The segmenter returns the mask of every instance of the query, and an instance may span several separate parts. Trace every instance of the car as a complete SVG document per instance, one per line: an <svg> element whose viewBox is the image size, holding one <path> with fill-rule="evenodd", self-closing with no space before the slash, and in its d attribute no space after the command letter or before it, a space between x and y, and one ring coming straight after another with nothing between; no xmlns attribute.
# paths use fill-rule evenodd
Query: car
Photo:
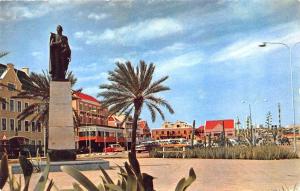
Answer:
<svg viewBox="0 0 300 191"><path fill-rule="evenodd" d="M150 152L151 150L160 146L157 142L147 141L149 142L144 142L139 145L136 146L136 150L138 153L143 152Z"/></svg>
<svg viewBox="0 0 300 191"><path fill-rule="evenodd" d="M143 152L148 151L147 145L143 144L139 144L141 145L137 145L136 148L136 152L140 153Z"/></svg>
<svg viewBox="0 0 300 191"><path fill-rule="evenodd" d="M112 144L108 146L109 147L104 148L104 152L120 152L125 151L125 148L123 147L119 144Z"/></svg>

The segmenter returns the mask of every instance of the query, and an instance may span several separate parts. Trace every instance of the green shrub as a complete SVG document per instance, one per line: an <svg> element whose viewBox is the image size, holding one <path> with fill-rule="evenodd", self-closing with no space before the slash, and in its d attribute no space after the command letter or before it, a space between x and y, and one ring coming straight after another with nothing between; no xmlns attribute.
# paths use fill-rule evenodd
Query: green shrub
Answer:
<svg viewBox="0 0 300 191"><path fill-rule="evenodd" d="M253 147L238 146L232 147L202 148L187 149L185 153L185 158L192 158L213 159L238 159L261 160L268 160L289 159L298 158L297 154L293 152L286 148L281 147L272 145L267 146ZM168 148L163 156L166 158L182 158L182 152L178 153L169 151L182 151L182 148ZM150 156L156 158L163 158L162 148L158 148L150 152Z"/></svg>

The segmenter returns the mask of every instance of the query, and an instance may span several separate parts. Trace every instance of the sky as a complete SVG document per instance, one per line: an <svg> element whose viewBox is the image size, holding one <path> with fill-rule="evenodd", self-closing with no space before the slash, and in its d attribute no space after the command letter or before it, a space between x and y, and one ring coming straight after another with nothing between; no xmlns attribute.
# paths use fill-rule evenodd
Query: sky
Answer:
<svg viewBox="0 0 300 191"><path fill-rule="evenodd" d="M107 82L107 72L113 70L117 61L121 62L130 61L136 65L140 60L156 64L155 79L168 75L169 79L165 82L172 90L160 94L174 107L175 114L171 115L165 110L166 120L173 122L180 120L191 124L194 119L197 126L204 124L206 120L223 119L239 119L243 125L249 112L249 103L254 124L264 124L266 120L266 114L269 110L273 115L273 124L278 124L278 116L277 105L281 105L282 125L293 124L292 98L289 57L289 49L281 45L269 44L263 48L257 46L263 42L280 42L285 43L292 48L293 90L296 118L296 123L300 123L300 58L299 53L300 47L297 43L300 39L300 1L294 0L254 0L250 1L236 0L206 0L169 1L165 0L91 1L86 0L20 1L0 1L0 51L7 51L11 53L0 60L1 63L13 63L16 68L29 67L31 71L40 73L44 70L48 70L50 32L55 32L58 24L62 25L72 50L72 60L69 66L69 70L73 71L78 80L75 88L83 88L83 92L95 96L100 92L99 85ZM163 122L159 117L153 124L149 112L145 107L142 113L142 118L147 120L150 128L159 128Z"/></svg>

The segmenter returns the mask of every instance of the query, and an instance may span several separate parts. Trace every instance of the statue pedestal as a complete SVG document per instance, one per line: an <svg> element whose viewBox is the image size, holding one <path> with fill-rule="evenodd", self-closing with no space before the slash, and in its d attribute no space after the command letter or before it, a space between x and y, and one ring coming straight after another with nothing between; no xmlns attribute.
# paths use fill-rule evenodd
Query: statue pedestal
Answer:
<svg viewBox="0 0 300 191"><path fill-rule="evenodd" d="M69 81L50 81L50 91L49 114L49 123L48 150L49 156L51 161L59 161L74 160L76 159L75 142L74 132L73 115L72 106L71 85Z"/></svg>

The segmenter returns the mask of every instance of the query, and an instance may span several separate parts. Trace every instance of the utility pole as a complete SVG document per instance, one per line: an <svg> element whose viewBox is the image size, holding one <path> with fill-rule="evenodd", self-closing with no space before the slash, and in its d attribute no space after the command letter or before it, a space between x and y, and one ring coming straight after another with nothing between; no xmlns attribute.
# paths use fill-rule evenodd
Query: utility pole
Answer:
<svg viewBox="0 0 300 191"><path fill-rule="evenodd" d="M194 142L195 128L195 120L193 120L193 125L192 132L191 145L193 149L194 146Z"/></svg>

